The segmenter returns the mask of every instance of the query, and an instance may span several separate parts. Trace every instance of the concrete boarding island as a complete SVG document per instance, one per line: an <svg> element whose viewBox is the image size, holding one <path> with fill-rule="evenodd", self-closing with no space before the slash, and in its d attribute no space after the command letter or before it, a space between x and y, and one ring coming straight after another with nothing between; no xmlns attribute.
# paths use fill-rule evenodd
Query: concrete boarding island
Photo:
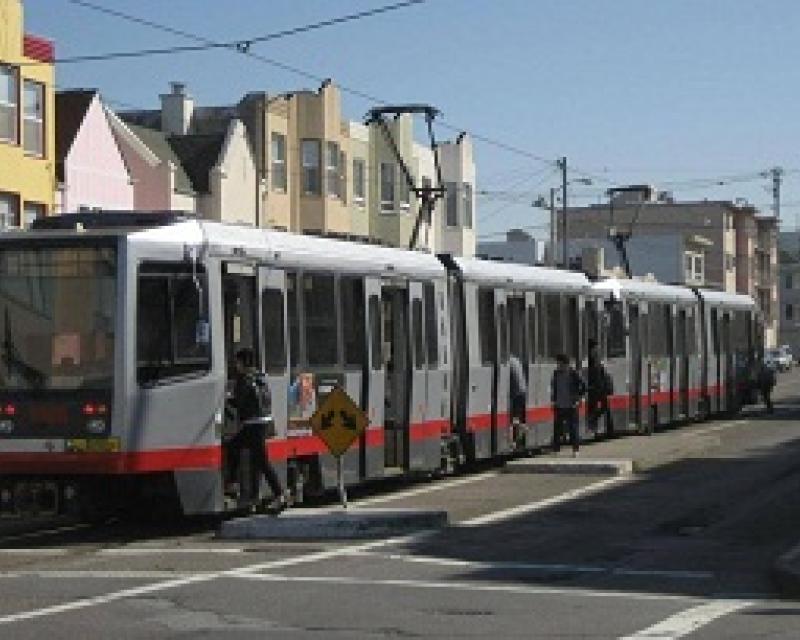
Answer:
<svg viewBox="0 0 800 640"><path fill-rule="evenodd" d="M291 509L278 516L262 515L239 518L224 522L220 527L218 537L222 539L324 540L345 540L372 539L413 533L418 531L438 529L448 525L448 515L446 510L417 509L360 509L356 507L345 510Z"/></svg>

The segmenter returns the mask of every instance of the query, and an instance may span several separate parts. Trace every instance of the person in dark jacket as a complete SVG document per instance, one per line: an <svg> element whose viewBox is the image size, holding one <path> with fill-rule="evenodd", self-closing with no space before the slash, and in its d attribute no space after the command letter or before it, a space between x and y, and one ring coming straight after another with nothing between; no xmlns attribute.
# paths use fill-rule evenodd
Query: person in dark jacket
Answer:
<svg viewBox="0 0 800 640"><path fill-rule="evenodd" d="M772 390L776 384L776 377L774 368L769 366L762 362L757 377L757 385L765 403L768 412L772 413L774 409L771 397Z"/></svg>
<svg viewBox="0 0 800 640"><path fill-rule="evenodd" d="M248 449L250 457L251 479L250 495L257 496L259 492L261 476L265 478L274 498L268 509L276 513L286 508L286 497L278 475L267 459L265 443L266 437L266 426L262 418L269 417L271 410L271 400L264 376L254 368L254 352L246 347L237 352L235 358L235 375L233 391L230 404L235 411L235 418L238 424L238 431L230 442L230 448L235 455L231 468L234 480L238 475L238 469L244 449Z"/></svg>
<svg viewBox="0 0 800 640"><path fill-rule="evenodd" d="M587 397L588 424L591 431L598 437L598 430L599 420L602 415L605 419L606 437L611 438L614 433L614 425L609 403L609 397L613 392L611 379L600 357L597 342L590 339L589 344L587 379L588 384Z"/></svg>
<svg viewBox="0 0 800 640"><path fill-rule="evenodd" d="M551 397L554 413L554 429L552 446L554 451L560 451L561 435L565 426L568 430L574 457L577 457L579 449L578 417L578 405L586 390L584 383L577 371L570 366L569 358L564 354L560 354L556 357L557 367L553 374L551 382Z"/></svg>

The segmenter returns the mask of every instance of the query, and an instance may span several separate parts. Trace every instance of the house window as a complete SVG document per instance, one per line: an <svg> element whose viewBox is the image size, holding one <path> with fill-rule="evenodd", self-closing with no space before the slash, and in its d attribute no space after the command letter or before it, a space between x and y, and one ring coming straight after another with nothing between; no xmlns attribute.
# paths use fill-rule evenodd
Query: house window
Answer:
<svg viewBox="0 0 800 640"><path fill-rule="evenodd" d="M381 210L386 212L390 212L394 211L395 188L394 182L395 172L393 163L380 163L380 180Z"/></svg>
<svg viewBox="0 0 800 640"><path fill-rule="evenodd" d="M785 319L788 320L793 320L793 305L791 304L786 304L785 307Z"/></svg>
<svg viewBox="0 0 800 640"><path fill-rule="evenodd" d="M340 189L339 196L343 204L347 204L347 187L348 183L347 180L347 156L342 150L339 155L339 166L340 170L339 183Z"/></svg>
<svg viewBox="0 0 800 640"><path fill-rule="evenodd" d="M725 270L730 271L734 270L735 266L735 257L729 254L725 254Z"/></svg>
<svg viewBox="0 0 800 640"><path fill-rule="evenodd" d="M445 184L446 192L446 222L447 226L452 227L458 226L457 187L456 183L450 182Z"/></svg>
<svg viewBox="0 0 800 640"><path fill-rule="evenodd" d="M785 277L784 288L787 289L792 289L793 285L793 281L792 274L786 274Z"/></svg>
<svg viewBox="0 0 800 640"><path fill-rule="evenodd" d="M703 279L703 256L694 256L693 263L694 261L694 275L695 279L699 280Z"/></svg>
<svg viewBox="0 0 800 640"><path fill-rule="evenodd" d="M15 227L19 226L19 198L14 194L0 192L0 229L6 229L10 227Z"/></svg>
<svg viewBox="0 0 800 640"><path fill-rule="evenodd" d="M333 142L326 142L326 166L327 194L331 196L340 196L339 171L339 147L337 143Z"/></svg>
<svg viewBox="0 0 800 640"><path fill-rule="evenodd" d="M694 276L693 273L693 259L691 255L685 255L685 276L686 280L692 280Z"/></svg>
<svg viewBox="0 0 800 640"><path fill-rule="evenodd" d="M0 140L17 143L18 99L18 73L16 69L12 67L0 65Z"/></svg>
<svg viewBox="0 0 800 640"><path fill-rule="evenodd" d="M286 136L282 134L273 132L271 136L272 172L272 186L273 190L286 191L287 187L286 156Z"/></svg>
<svg viewBox="0 0 800 640"><path fill-rule="evenodd" d="M24 206L23 221L24 228L29 228L35 220L45 217L46 213L46 209L44 204L32 202L26 202Z"/></svg>
<svg viewBox="0 0 800 640"><path fill-rule="evenodd" d="M320 140L303 140L301 146L303 185L303 193L306 195L319 195L321 190L320 177Z"/></svg>
<svg viewBox="0 0 800 640"><path fill-rule="evenodd" d="M24 85L24 149L26 153L40 157L44 156L44 85L33 81L25 80Z"/></svg>
<svg viewBox="0 0 800 640"><path fill-rule="evenodd" d="M363 204L365 200L365 163L364 159L358 158L353 158L353 198L355 203L359 204Z"/></svg>
<svg viewBox="0 0 800 640"><path fill-rule="evenodd" d="M473 191L471 183L464 183L463 188L463 197L464 219L464 228L472 228L473 220Z"/></svg>

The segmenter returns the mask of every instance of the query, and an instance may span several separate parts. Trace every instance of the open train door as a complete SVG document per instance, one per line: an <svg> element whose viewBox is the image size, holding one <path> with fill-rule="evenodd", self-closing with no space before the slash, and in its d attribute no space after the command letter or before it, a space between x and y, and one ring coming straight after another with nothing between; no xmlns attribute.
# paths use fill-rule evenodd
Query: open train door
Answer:
<svg viewBox="0 0 800 640"><path fill-rule="evenodd" d="M629 381L630 411L629 418L637 428L642 428L642 388L643 384L642 365L642 352L643 346L642 323L640 314L639 303L632 301L628 303L629 321L629 345L630 363Z"/></svg>
<svg viewBox="0 0 800 640"><path fill-rule="evenodd" d="M494 351L495 357L493 378L492 415L492 455L506 454L511 451L513 440L511 432L510 407L510 379L507 292L502 289L495 289L494 295L495 305L495 333L497 345Z"/></svg>
<svg viewBox="0 0 800 640"><path fill-rule="evenodd" d="M286 448L279 444L286 440L288 423L288 397L290 370L289 364L287 307L286 302L286 273L281 270L261 266L258 270L258 281L259 299L257 304L259 319L262 365L266 374L272 402L272 416L275 428L274 436L267 439L266 447L270 460L285 487L288 473ZM297 478L288 478L293 482Z"/></svg>
<svg viewBox="0 0 800 640"><path fill-rule="evenodd" d="M678 417L682 419L689 419L689 361L690 345L688 344L687 317L687 308L678 306L677 313L676 348L675 351L676 356L677 378L678 402Z"/></svg>
<svg viewBox="0 0 800 640"><path fill-rule="evenodd" d="M366 355L362 388L362 400L361 407L367 415L369 421L366 431L360 438L359 474L361 478L375 478L384 476L385 452L386 443L384 427L385 423L386 377L383 349L384 339L380 280L367 277L364 281L364 298L363 303L366 309Z"/></svg>
<svg viewBox="0 0 800 640"><path fill-rule="evenodd" d="M408 306L410 313L409 339L410 343L409 376L409 385L408 455L407 461L409 470L419 470L430 468L430 464L426 462L430 439L426 429L427 401L427 364L424 325L425 321L424 310L423 287L421 282L408 282ZM435 438L436 450L436 459L438 460L440 437L438 433Z"/></svg>

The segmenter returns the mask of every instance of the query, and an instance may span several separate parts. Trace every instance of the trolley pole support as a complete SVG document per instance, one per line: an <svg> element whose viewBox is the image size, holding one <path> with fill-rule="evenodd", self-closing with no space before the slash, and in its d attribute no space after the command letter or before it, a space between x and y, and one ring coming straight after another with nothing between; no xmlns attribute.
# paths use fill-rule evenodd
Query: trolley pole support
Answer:
<svg viewBox="0 0 800 640"><path fill-rule="evenodd" d="M344 509L348 509L347 496L344 480L344 468L342 456L340 455L336 457L337 463L337 480L340 503Z"/></svg>

